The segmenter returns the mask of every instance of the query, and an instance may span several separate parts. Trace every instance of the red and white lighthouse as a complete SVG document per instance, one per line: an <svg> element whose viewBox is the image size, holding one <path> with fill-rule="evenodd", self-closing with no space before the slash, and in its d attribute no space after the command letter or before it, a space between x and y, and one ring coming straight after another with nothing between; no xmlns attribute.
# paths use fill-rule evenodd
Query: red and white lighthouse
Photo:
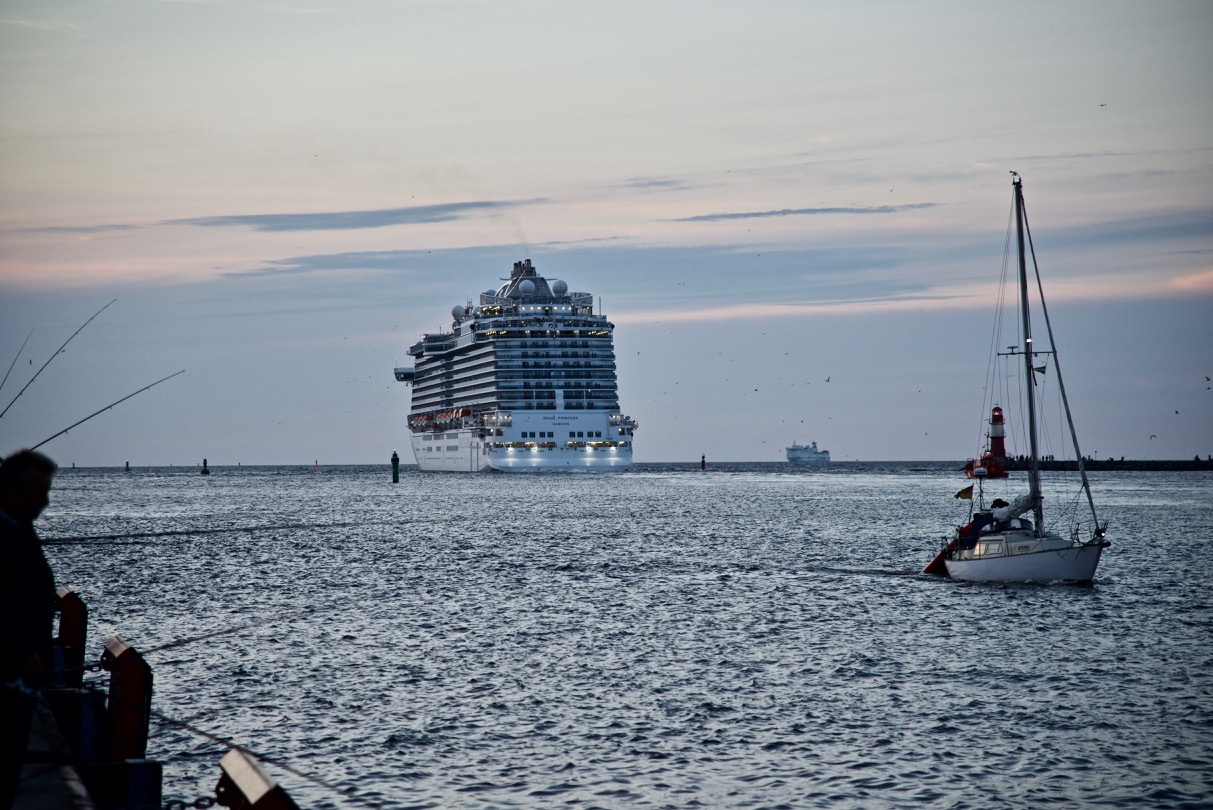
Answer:
<svg viewBox="0 0 1213 810"><path fill-rule="evenodd" d="M987 436L987 448L980 459L970 459L965 463L964 471L967 477L1007 478L1008 474L1005 466L1006 462L1005 441L1005 428L1003 412L1000 406L994 405L991 414ZM976 472L979 468L985 472Z"/></svg>

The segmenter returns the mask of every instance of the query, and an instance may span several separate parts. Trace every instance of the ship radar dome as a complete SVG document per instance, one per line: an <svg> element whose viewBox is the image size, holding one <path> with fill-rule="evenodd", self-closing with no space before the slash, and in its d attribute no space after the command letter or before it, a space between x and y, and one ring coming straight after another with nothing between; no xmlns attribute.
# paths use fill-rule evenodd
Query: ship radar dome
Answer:
<svg viewBox="0 0 1213 810"><path fill-rule="evenodd" d="M524 279L518 286L518 291L524 295L530 295L534 293L535 289L535 285L533 281L529 279Z"/></svg>
<svg viewBox="0 0 1213 810"><path fill-rule="evenodd" d="M462 305L456 305L451 309L451 314L455 321L459 322L462 321L465 316L465 307Z"/></svg>
<svg viewBox="0 0 1213 810"><path fill-rule="evenodd" d="M562 296L566 294L568 290L568 286L566 282L558 279L552 283L551 288L554 295L558 296Z"/></svg>

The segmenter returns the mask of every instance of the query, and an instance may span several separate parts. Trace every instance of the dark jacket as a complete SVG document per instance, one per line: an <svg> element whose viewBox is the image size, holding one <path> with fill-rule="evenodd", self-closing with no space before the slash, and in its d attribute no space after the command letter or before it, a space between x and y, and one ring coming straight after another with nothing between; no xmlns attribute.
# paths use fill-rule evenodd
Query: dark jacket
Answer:
<svg viewBox="0 0 1213 810"><path fill-rule="evenodd" d="M0 681L8 682L20 676L24 665L34 653L45 654L49 648L53 632L56 597L53 573L43 553L41 543L31 523L18 523L0 510L0 640ZM49 660L43 662L49 667Z"/></svg>

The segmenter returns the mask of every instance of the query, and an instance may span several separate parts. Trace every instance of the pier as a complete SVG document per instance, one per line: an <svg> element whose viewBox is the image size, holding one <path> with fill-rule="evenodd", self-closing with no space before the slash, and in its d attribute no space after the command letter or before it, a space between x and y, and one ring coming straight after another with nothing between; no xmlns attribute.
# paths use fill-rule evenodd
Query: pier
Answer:
<svg viewBox="0 0 1213 810"><path fill-rule="evenodd" d="M28 690L34 709L13 810L135 810L139 808L183 807L192 806L183 800L163 802L161 762L146 758L152 699L152 669L139 652L116 635L106 641L98 662L86 663L84 655L88 610L83 601L68 588L58 587L58 634L52 641L52 666L48 681L42 688ZM193 807L225 806L237 810L299 810L296 804L248 752L234 747L218 763L218 778L213 795L193 799ZM83 684L84 671L106 671L109 675L108 691Z"/></svg>
<svg viewBox="0 0 1213 810"><path fill-rule="evenodd" d="M1087 471L1179 472L1196 471L1213 471L1213 458L1202 459L1196 458L1187 460L1164 460L1084 459L1084 465ZM1079 468L1077 460L1043 460L1039 462L1039 469L1046 471L1075 471ZM1009 471L1027 471L1027 461L1019 458L1008 458L1004 467Z"/></svg>

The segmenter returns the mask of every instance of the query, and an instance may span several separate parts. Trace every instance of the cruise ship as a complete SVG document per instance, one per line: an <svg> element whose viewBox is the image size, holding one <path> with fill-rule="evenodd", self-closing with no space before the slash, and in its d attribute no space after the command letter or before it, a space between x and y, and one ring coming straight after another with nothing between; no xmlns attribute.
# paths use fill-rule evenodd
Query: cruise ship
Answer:
<svg viewBox="0 0 1213 810"><path fill-rule="evenodd" d="M801 445L795 442L786 448L786 457L788 462L809 464L830 463L830 455L828 450L819 450L815 441L808 445Z"/></svg>
<svg viewBox="0 0 1213 810"><path fill-rule="evenodd" d="M612 323L594 309L591 293L570 292L564 280L543 278L529 259L515 263L507 283L479 295L479 302L454 306L451 330L425 335L408 349L416 365L394 369L396 380L413 385L408 421L413 453L421 470L462 472L597 471L621 471L631 466L636 421L621 412L618 397Z"/></svg>

